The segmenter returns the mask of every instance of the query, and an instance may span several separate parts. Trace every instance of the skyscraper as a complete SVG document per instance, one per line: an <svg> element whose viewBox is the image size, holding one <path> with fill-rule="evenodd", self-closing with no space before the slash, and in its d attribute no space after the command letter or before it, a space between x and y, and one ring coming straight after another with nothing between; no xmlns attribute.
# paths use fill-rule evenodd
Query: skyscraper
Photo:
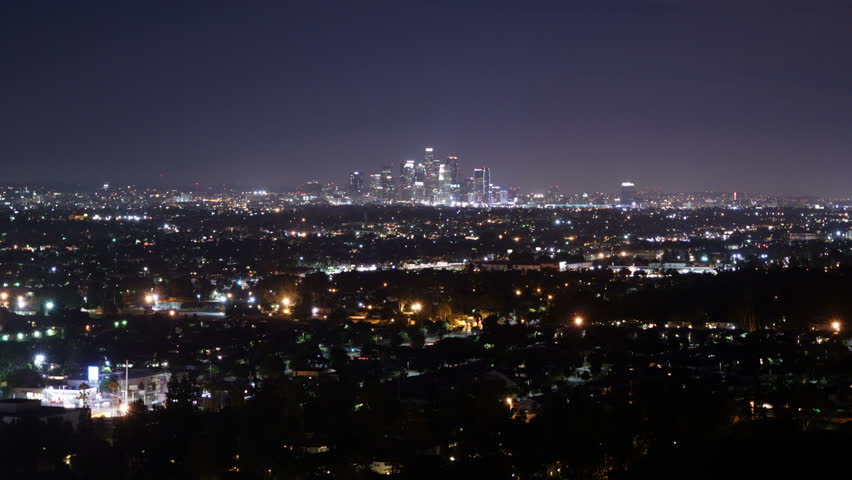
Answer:
<svg viewBox="0 0 852 480"><path fill-rule="evenodd" d="M484 204L492 204L490 168L486 167L474 169L473 184L473 197L475 203Z"/></svg>
<svg viewBox="0 0 852 480"><path fill-rule="evenodd" d="M369 179L367 191L368 195L375 201L384 198L384 193L383 178L381 173L374 173L369 175L368 179Z"/></svg>
<svg viewBox="0 0 852 480"><path fill-rule="evenodd" d="M444 199L446 203L450 203L454 201L461 201L461 188L462 180L459 174L459 163L458 156L454 155L448 155L444 161L443 165L446 185L444 195Z"/></svg>
<svg viewBox="0 0 852 480"><path fill-rule="evenodd" d="M441 160L436 160L433 147L426 147L424 152L423 171L422 181L419 177L417 180L423 182L424 186L424 192L422 201L433 203L437 197L439 189L438 184L438 180L439 168L441 164Z"/></svg>
<svg viewBox="0 0 852 480"><path fill-rule="evenodd" d="M635 205L637 200L636 197L635 184L631 182L621 182L621 188L620 205L631 206Z"/></svg>
<svg viewBox="0 0 852 480"><path fill-rule="evenodd" d="M394 200L395 196L392 168L392 165L387 165L382 168L381 175L381 180L383 199L389 201Z"/></svg>
<svg viewBox="0 0 852 480"><path fill-rule="evenodd" d="M349 191L350 195L355 196L361 196L364 191L364 179L362 173L358 171L354 171L350 173L349 184Z"/></svg>
<svg viewBox="0 0 852 480"><path fill-rule="evenodd" d="M413 199L413 190L416 174L416 166L414 160L407 160L400 165L399 187L397 193L397 199L405 201L409 201Z"/></svg>
<svg viewBox="0 0 852 480"><path fill-rule="evenodd" d="M449 184L460 185L461 183L459 175L459 163L458 156L454 155L450 155L446 157L445 163L446 167L449 174Z"/></svg>
<svg viewBox="0 0 852 480"><path fill-rule="evenodd" d="M426 165L430 165L433 163L434 157L434 151L433 147L426 147L424 153L424 164Z"/></svg>

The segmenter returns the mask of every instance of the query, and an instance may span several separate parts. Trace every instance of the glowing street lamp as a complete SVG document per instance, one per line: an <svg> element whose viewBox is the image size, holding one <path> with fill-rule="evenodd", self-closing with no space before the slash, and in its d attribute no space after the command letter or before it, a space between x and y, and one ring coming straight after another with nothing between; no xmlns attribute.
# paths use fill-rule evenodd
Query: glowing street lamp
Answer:
<svg viewBox="0 0 852 480"><path fill-rule="evenodd" d="M47 301L45 304L45 309L48 313L49 312L55 307L55 305L53 301Z"/></svg>
<svg viewBox="0 0 852 480"><path fill-rule="evenodd" d="M832 321L831 323L831 327L835 334L839 333L841 329L841 322L837 321Z"/></svg>
<svg viewBox="0 0 852 480"><path fill-rule="evenodd" d="M8 300L9 296L8 292L3 291L5 292L0 293L0 300L4 301L4 302Z"/></svg>
<svg viewBox="0 0 852 480"><path fill-rule="evenodd" d="M422 304L418 302L419 303L416 303L412 304L411 308L412 312L417 313L419 313L422 309Z"/></svg>
<svg viewBox="0 0 852 480"><path fill-rule="evenodd" d="M43 354L36 354L33 361L34 366L39 369L43 367L43 366L46 361L46 356Z"/></svg>
<svg viewBox="0 0 852 480"><path fill-rule="evenodd" d="M288 297L284 297L281 302L284 307L289 307L291 304L291 299Z"/></svg>
<svg viewBox="0 0 852 480"><path fill-rule="evenodd" d="M584 319L580 316L576 316L573 321L574 325L578 327L581 327L584 323Z"/></svg>

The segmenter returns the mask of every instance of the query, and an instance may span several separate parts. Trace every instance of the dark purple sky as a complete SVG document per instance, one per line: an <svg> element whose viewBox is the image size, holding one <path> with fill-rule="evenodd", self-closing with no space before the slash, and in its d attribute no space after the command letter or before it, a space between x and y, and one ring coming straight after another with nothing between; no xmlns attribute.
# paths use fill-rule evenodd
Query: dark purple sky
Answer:
<svg viewBox="0 0 852 480"><path fill-rule="evenodd" d="M341 1L55 2L23 0L0 4L0 182L42 182L235 183L273 188L296 185L309 178L341 180L350 169L376 170L383 164L420 156L424 146L434 145L440 154L459 153L465 170L487 163L496 184L531 189L556 182L566 191L615 190L622 179L665 190L741 190L852 195L852 2L845 0L564 0L559 2L511 1Z"/></svg>

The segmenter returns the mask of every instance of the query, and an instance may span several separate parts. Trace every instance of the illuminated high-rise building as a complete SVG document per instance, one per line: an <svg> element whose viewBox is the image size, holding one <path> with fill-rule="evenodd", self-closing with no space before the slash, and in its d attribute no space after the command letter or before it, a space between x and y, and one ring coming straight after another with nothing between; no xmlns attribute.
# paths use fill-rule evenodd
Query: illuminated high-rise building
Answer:
<svg viewBox="0 0 852 480"><path fill-rule="evenodd" d="M424 151L424 164L429 165L433 164L434 156L434 148L432 147L426 147Z"/></svg>
<svg viewBox="0 0 852 480"><path fill-rule="evenodd" d="M350 173L349 184L349 194L353 196L361 196L364 192L364 181L363 174L358 171L354 171Z"/></svg>
<svg viewBox="0 0 852 480"><path fill-rule="evenodd" d="M409 201L413 199L413 191L416 174L416 166L414 160L407 160L400 165L399 186L398 184L397 198L400 200Z"/></svg>
<svg viewBox="0 0 852 480"><path fill-rule="evenodd" d="M400 168L399 181L400 185L404 187L409 187L413 185L415 174L415 160L406 160L405 162L400 164Z"/></svg>
<svg viewBox="0 0 852 480"><path fill-rule="evenodd" d="M448 155L445 161L446 168L449 174L449 183L455 185L461 185L461 180L459 176L459 160L458 156L454 155Z"/></svg>
<svg viewBox="0 0 852 480"><path fill-rule="evenodd" d="M382 173L374 173L369 175L368 179L369 179L367 191L368 195L374 200L379 200L384 198L384 188L382 180Z"/></svg>
<svg viewBox="0 0 852 480"><path fill-rule="evenodd" d="M476 203L488 205L492 203L491 182L490 170L487 166L480 168L474 169L473 182L473 201Z"/></svg>
<svg viewBox="0 0 852 480"><path fill-rule="evenodd" d="M635 184L631 182L621 182L621 189L620 204L627 206L634 206L637 202L636 195Z"/></svg>
<svg viewBox="0 0 852 480"><path fill-rule="evenodd" d="M440 159L436 158L432 147L426 147L424 154L424 176L423 180L426 193L426 201L433 203L439 203L439 197L443 197L440 177L441 169L444 164Z"/></svg>
<svg viewBox="0 0 852 480"><path fill-rule="evenodd" d="M389 201L395 199L395 188L393 176L392 165L387 165L382 168L381 175L381 179L382 191L384 200L388 200Z"/></svg>

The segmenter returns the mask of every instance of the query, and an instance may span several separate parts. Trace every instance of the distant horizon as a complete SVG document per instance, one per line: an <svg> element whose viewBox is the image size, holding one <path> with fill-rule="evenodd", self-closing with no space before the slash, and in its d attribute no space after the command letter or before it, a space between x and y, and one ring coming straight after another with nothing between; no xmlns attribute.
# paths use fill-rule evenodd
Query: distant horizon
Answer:
<svg viewBox="0 0 852 480"><path fill-rule="evenodd" d="M245 4L214 0L201 4L154 1L142 3L97 2L81 5L49 0L45 2L5 2L0 9L0 43L9 74L0 76L0 155L4 180L17 182L222 183L276 187L298 185L311 177L343 183L349 170L377 171L383 164L422 158L424 147L433 146L438 157L457 153L465 173L482 164L493 169L493 183L530 190L557 183L566 191L610 191L619 179L631 179L648 189L667 191L763 191L802 195L852 196L852 90L847 79L852 78L852 3L833 0L744 1L621 0L460 2L443 0L399 2L252 2Z"/></svg>
<svg viewBox="0 0 852 480"><path fill-rule="evenodd" d="M169 190L175 190L191 193L193 189L203 190L220 188L246 193L257 191L264 191L270 194L280 194L299 193L306 182L315 180L323 184L333 184L345 191L347 186L342 182L323 181L319 179L311 179L294 186L288 186L270 187L262 184L212 183L200 183L196 185L191 183L155 184L115 182L109 182L110 189L123 188L137 188ZM762 196L788 198L817 198L835 200L841 200L852 199L852 195L847 196L813 193L778 192L737 190L682 190L678 191L660 190L643 188L642 183L636 183L638 195L650 193L665 195L691 194L728 195ZM0 188L14 187L19 188L36 188L53 189L57 191L69 191L94 192L102 189L105 183L93 182L86 183L80 182L8 182L0 184ZM586 194L593 195L607 195L618 194L619 183L612 190L596 190L574 191L560 188L560 193L570 195ZM512 185L499 185L505 189L517 189L524 194L545 193L551 185L545 185L537 189L526 190Z"/></svg>

